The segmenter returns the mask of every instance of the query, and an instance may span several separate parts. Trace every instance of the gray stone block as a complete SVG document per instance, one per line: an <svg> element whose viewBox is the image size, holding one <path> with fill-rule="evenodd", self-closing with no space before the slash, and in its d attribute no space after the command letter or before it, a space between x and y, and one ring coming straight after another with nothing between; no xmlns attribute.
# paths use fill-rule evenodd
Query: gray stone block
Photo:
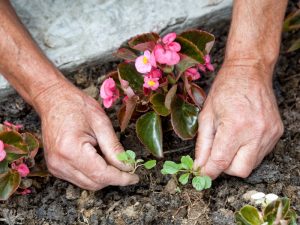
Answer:
<svg viewBox="0 0 300 225"><path fill-rule="evenodd" d="M41 48L52 62L60 69L68 71L73 70L84 64L90 64L96 62L105 62L112 59L112 53L125 41L131 37L141 33L152 31L161 33L165 33L171 31L180 31L184 29L224 19L230 16L232 0L174 0L170 1L162 0L76 0L47 0L43 1L37 0L12 0L12 3L22 21ZM0 77L0 97L8 93L10 89L4 80Z"/></svg>

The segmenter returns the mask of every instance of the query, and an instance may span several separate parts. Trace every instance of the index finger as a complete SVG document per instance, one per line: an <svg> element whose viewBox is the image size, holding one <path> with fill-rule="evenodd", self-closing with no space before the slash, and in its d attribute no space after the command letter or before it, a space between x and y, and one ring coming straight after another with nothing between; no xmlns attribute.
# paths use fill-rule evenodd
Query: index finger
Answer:
<svg viewBox="0 0 300 225"><path fill-rule="evenodd" d="M125 172L121 171L113 166L107 164L105 160L100 156L91 144L87 143L82 146L82 153L76 164L74 167L80 171L89 178L96 183L101 184L105 186L112 185L122 186L131 185L136 183L140 180L136 174L132 174Z"/></svg>

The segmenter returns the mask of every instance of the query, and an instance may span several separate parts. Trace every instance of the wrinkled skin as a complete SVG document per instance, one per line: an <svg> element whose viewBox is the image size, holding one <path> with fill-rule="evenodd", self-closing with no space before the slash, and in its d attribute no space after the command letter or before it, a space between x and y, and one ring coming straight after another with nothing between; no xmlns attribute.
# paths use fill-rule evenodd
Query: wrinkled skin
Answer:
<svg viewBox="0 0 300 225"><path fill-rule="evenodd" d="M98 190L109 185L118 185L122 186L137 183L138 179L137 175L130 174L122 171L128 171L132 169L116 159L116 155L124 150L116 136L109 119L106 115L104 111L99 105L99 103L74 87L70 84L61 82L58 86L53 87L39 96L35 101L41 103L38 108L42 109L40 113L42 122L43 138L45 150L45 156L49 171L54 175L73 183L82 188L90 190ZM98 154L95 148L99 142L100 151Z"/></svg>
<svg viewBox="0 0 300 225"><path fill-rule="evenodd" d="M199 127L196 148L196 166L202 166L203 173L215 178L222 172L231 175L245 178L258 166L266 155L271 151L283 132L283 126L272 87L271 74L270 70L266 71L253 66L246 66L230 65L221 69L216 78L210 91L202 111L199 116Z"/></svg>

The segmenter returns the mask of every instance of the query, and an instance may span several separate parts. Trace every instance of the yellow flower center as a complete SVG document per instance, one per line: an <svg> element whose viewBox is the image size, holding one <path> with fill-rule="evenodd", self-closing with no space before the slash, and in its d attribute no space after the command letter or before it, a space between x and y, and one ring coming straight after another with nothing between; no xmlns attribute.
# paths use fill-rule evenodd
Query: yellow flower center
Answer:
<svg viewBox="0 0 300 225"><path fill-rule="evenodd" d="M146 64L148 63L148 60L146 56L144 56L143 59L143 63Z"/></svg>
<svg viewBox="0 0 300 225"><path fill-rule="evenodd" d="M148 85L152 87L153 86L157 83L156 82L151 80L149 82L148 80Z"/></svg>

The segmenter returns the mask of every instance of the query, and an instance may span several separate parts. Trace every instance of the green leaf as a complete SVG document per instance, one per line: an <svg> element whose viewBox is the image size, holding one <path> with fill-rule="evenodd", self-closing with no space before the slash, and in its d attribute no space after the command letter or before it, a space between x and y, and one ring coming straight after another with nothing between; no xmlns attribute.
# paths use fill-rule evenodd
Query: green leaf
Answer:
<svg viewBox="0 0 300 225"><path fill-rule="evenodd" d="M193 29L194 30L189 30L182 33L179 36L184 38L190 41L197 46L198 49L206 54L208 54L210 51L214 43L215 39L215 37L211 34L207 32L199 30Z"/></svg>
<svg viewBox="0 0 300 225"><path fill-rule="evenodd" d="M150 169L151 169L156 166L156 160L151 160L147 161L145 164L144 162L144 167L149 170Z"/></svg>
<svg viewBox="0 0 300 225"><path fill-rule="evenodd" d="M163 94L159 93L156 93L151 96L150 101L152 103L152 107L154 111L158 114L162 116L168 116L170 114L170 110L165 106L165 96Z"/></svg>
<svg viewBox="0 0 300 225"><path fill-rule="evenodd" d="M193 169L193 164L194 162L192 158L188 155L186 156L182 156L181 159L181 163L183 168L186 169L190 170Z"/></svg>
<svg viewBox="0 0 300 225"><path fill-rule="evenodd" d="M24 143L22 136L18 133L14 131L5 131L0 133L0 140L2 140L5 144L5 151L8 153L22 154L26 154L28 153L28 149L26 143Z"/></svg>
<svg viewBox="0 0 300 225"><path fill-rule="evenodd" d="M179 178L179 182L184 185L186 185L187 184L189 179L190 173L186 173L182 174Z"/></svg>
<svg viewBox="0 0 300 225"><path fill-rule="evenodd" d="M212 181L210 177L208 176L203 176L203 178L205 181L205 185L204 189L207 189L211 187L212 183Z"/></svg>
<svg viewBox="0 0 300 225"><path fill-rule="evenodd" d="M143 85L144 82L143 77L136 69L134 64L127 63L123 62L118 65L118 71L120 78L129 82L129 85L133 90L141 92Z"/></svg>
<svg viewBox="0 0 300 225"><path fill-rule="evenodd" d="M264 221L260 219L260 216L258 210L254 207L249 205L245 205L240 211L240 213L244 219L250 223L252 225L261 225Z"/></svg>
<svg viewBox="0 0 300 225"><path fill-rule="evenodd" d="M192 181L192 186L198 191L200 191L204 189L205 187L205 180L204 178L200 176L197 176L193 178Z"/></svg>
<svg viewBox="0 0 300 225"><path fill-rule="evenodd" d="M7 153L6 159L8 162L9 163L10 163L19 159L23 157L25 157L29 155L27 154L19 154L11 153Z"/></svg>
<svg viewBox="0 0 300 225"><path fill-rule="evenodd" d="M127 48L119 48L115 54L114 55L119 58L129 61L135 61L135 60L137 57L136 53L131 50Z"/></svg>
<svg viewBox="0 0 300 225"><path fill-rule="evenodd" d="M129 159L134 160L135 160L136 156L136 153L134 151L130 150L126 150L126 153Z"/></svg>
<svg viewBox="0 0 300 225"><path fill-rule="evenodd" d="M155 113L156 112L150 111L139 118L136 123L136 131L137 135L140 140L153 155L160 158L163 157L162 136L162 131L161 120L159 116Z"/></svg>
<svg viewBox="0 0 300 225"><path fill-rule="evenodd" d="M181 48L180 53L185 55L195 60L199 63L203 64L205 62L204 59L204 55L201 50L198 49L196 45L187 39L179 36L176 39L176 40L181 46Z"/></svg>
<svg viewBox="0 0 300 225"><path fill-rule="evenodd" d="M238 225L253 225L247 221L241 214L240 212L236 212L235 215L235 220L237 224Z"/></svg>
<svg viewBox="0 0 300 225"><path fill-rule="evenodd" d="M129 40L128 45L132 48L140 51L151 50L154 48L155 44L160 37L159 36L157 33L153 33L154 32L150 33L145 33L132 38Z"/></svg>
<svg viewBox="0 0 300 225"><path fill-rule="evenodd" d="M6 173L8 170L8 161L6 157L4 160L0 162L0 174Z"/></svg>
<svg viewBox="0 0 300 225"><path fill-rule="evenodd" d="M274 221L276 217L278 209L280 206L281 204L282 210L282 217L284 218L287 214L289 210L290 206L290 201L288 198L284 197L284 198L277 199L276 201L273 201L266 206L264 210L264 220L269 221Z"/></svg>
<svg viewBox="0 0 300 225"><path fill-rule="evenodd" d="M20 184L21 178L18 172L16 171L9 170L7 173L0 175L0 200L6 200L16 191Z"/></svg>
<svg viewBox="0 0 300 225"><path fill-rule="evenodd" d="M138 159L137 158L136 163L143 163L145 161L142 159Z"/></svg>
<svg viewBox="0 0 300 225"><path fill-rule="evenodd" d="M172 161L165 161L163 167L162 171L163 170L165 173L162 174L175 174L181 169L181 165L176 163Z"/></svg>
<svg viewBox="0 0 300 225"><path fill-rule="evenodd" d="M171 121L173 128L175 132L180 138L184 140L191 139L195 136L198 128L198 117L199 109L193 105L184 101L183 99L175 95L171 104Z"/></svg>
<svg viewBox="0 0 300 225"><path fill-rule="evenodd" d="M34 158L36 155L38 151L39 147L39 142L35 137L35 136L31 134L26 132L27 133L23 133L22 136L24 141L27 145L27 150L29 151L30 157L30 158Z"/></svg>
<svg viewBox="0 0 300 225"><path fill-rule="evenodd" d="M123 161L128 161L129 158L128 157L127 153L124 151L118 154L117 155L117 159L120 161L125 162Z"/></svg>

